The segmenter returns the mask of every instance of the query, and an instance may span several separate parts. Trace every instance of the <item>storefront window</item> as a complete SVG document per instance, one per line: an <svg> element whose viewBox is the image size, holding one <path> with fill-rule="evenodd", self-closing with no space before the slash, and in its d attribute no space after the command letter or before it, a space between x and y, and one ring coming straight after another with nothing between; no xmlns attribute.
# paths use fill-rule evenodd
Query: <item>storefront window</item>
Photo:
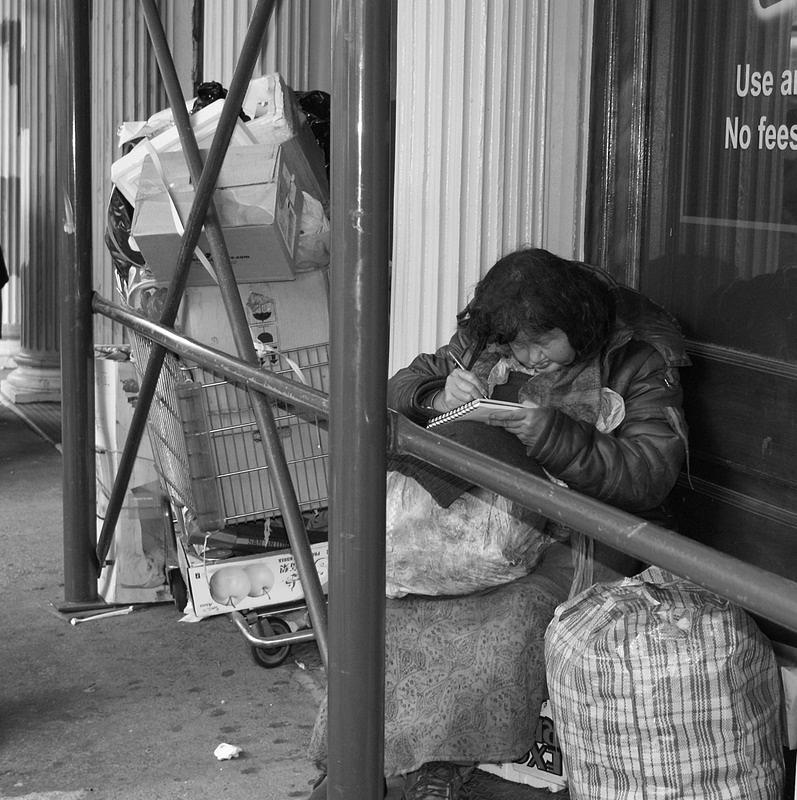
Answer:
<svg viewBox="0 0 797 800"><path fill-rule="evenodd" d="M669 36L657 38L651 56L650 159L639 287L674 312L690 339L790 362L797 362L797 2L793 0L692 0L655 3L658 30L670 30Z"/></svg>

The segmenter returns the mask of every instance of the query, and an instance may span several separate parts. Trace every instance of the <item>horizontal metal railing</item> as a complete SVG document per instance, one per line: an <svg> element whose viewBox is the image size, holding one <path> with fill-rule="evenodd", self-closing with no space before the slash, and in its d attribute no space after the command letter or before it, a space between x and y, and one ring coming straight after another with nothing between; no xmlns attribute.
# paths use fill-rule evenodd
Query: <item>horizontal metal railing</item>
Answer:
<svg viewBox="0 0 797 800"><path fill-rule="evenodd" d="M129 309L113 303L95 293L92 299L93 312L100 314L133 330L169 351L185 358L245 388L269 394L300 409L329 419L329 398L328 394L304 384L287 379L273 372L263 370L225 353L178 334L172 329L157 323Z"/></svg>
<svg viewBox="0 0 797 800"><path fill-rule="evenodd" d="M501 462L418 426L392 411L389 416L389 441L394 451L414 455L429 463L494 491L630 555L668 570L738 604L747 610L797 633L797 583L596 500L506 465ZM327 394L281 376L262 371L229 355L177 334L173 331L95 295L93 301L93 310L123 324L164 347L254 391L266 393L328 420L330 399Z"/></svg>

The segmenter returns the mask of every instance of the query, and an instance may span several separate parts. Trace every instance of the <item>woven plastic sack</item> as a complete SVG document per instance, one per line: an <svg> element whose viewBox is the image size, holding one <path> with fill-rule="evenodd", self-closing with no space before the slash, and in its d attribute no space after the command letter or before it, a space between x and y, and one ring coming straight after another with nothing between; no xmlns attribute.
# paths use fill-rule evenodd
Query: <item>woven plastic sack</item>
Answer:
<svg viewBox="0 0 797 800"><path fill-rule="evenodd" d="M729 800L733 798L781 800L784 781L779 680L772 647L745 611L707 591L654 567L635 577L616 582L595 585L559 606L546 632L545 647L547 678L554 718L569 778L571 800Z"/></svg>
<svg viewBox="0 0 797 800"><path fill-rule="evenodd" d="M502 496L478 487L470 489L443 509L415 479L397 472L388 472L387 477L386 529L386 595L395 598L410 594L433 595L462 595L512 581L529 573L539 561L546 548L554 539L546 530L544 517L515 504Z"/></svg>

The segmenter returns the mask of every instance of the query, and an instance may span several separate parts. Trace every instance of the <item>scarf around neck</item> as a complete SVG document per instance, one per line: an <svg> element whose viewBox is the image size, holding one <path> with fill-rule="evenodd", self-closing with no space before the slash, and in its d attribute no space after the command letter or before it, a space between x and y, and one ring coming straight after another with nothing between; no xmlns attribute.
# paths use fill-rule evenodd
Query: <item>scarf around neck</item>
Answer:
<svg viewBox="0 0 797 800"><path fill-rule="evenodd" d="M601 373L599 356L565 366L552 372L533 373L517 361L513 355L503 355L498 352L486 352L474 366L473 371L488 388L488 396L492 396L495 387L506 383L511 373L525 373L529 377L519 385L518 402L531 401L542 407L556 408L577 420L595 424L598 420L601 409Z"/></svg>

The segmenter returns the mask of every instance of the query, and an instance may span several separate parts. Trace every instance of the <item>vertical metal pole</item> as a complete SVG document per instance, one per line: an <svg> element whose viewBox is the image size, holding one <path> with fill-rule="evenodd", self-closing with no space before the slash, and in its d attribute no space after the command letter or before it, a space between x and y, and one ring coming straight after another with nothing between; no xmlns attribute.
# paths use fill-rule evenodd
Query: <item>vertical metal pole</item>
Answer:
<svg viewBox="0 0 797 800"><path fill-rule="evenodd" d="M390 4L365 0L336 0L334 7L331 186L332 221L330 450L331 456L329 643L328 798L377 798L382 796L384 747L385 474L387 417L386 402L388 319L389 55Z"/></svg>
<svg viewBox="0 0 797 800"><path fill-rule="evenodd" d="M95 520L94 406L93 379L91 204L90 71L90 0L59 0L57 8L59 53L58 88L59 138L58 165L64 209L61 265L60 350L61 354L62 396L64 593L67 604L97 601L94 543L96 537Z"/></svg>

